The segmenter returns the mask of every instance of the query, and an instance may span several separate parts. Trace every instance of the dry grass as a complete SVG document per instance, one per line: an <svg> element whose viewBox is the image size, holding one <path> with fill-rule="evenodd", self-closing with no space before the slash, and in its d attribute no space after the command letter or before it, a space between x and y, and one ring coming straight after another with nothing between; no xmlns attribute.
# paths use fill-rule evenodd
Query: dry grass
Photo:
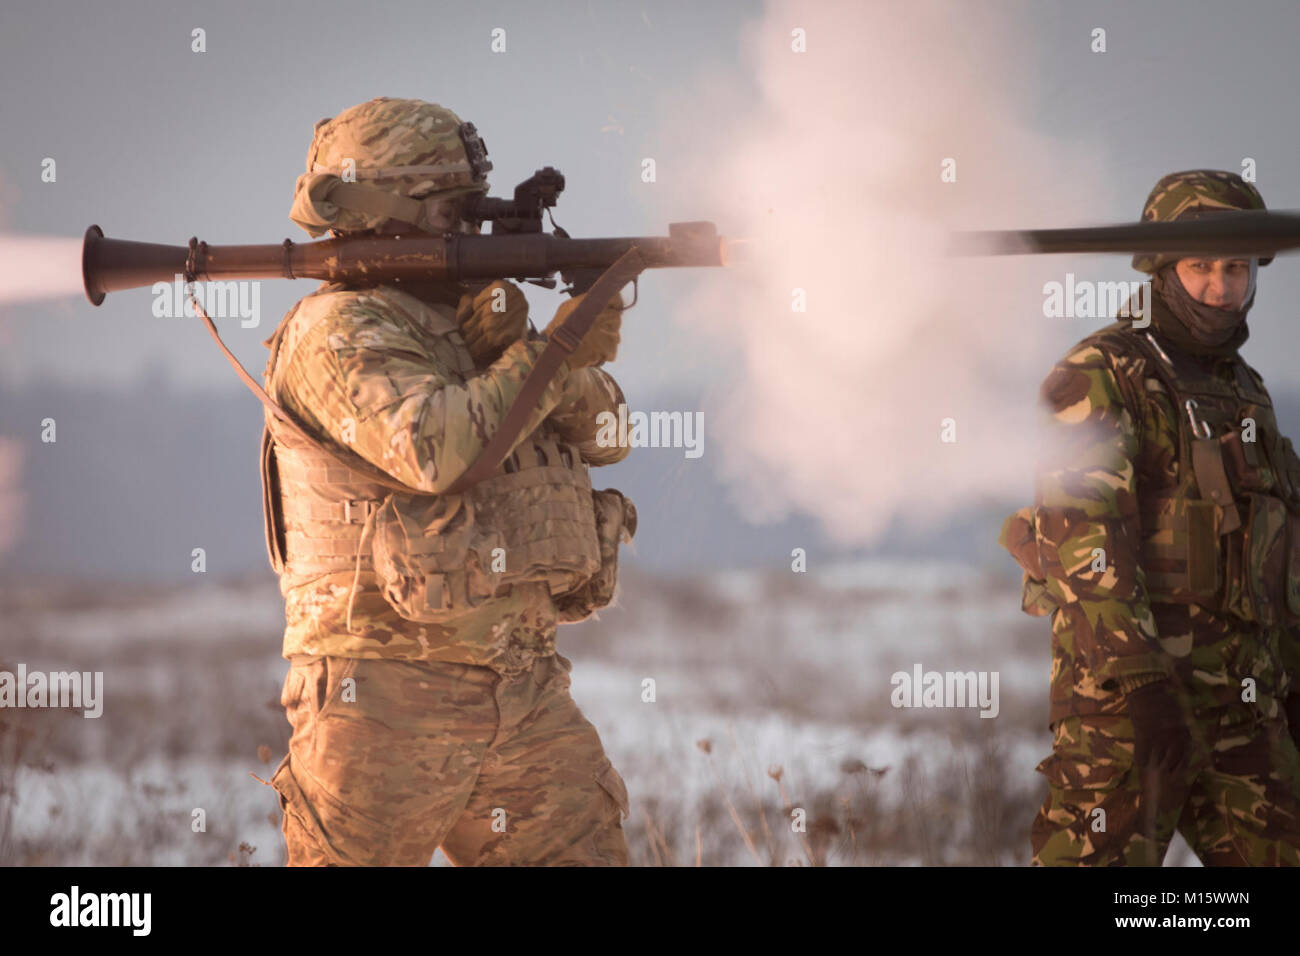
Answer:
<svg viewBox="0 0 1300 956"><path fill-rule="evenodd" d="M274 630L211 624L218 639L198 633L193 622L177 621L176 639L148 639L109 627L102 645L85 640L69 652L57 615L74 605L98 622L160 600L166 594L96 595L62 589L42 596L29 590L0 598L9 659L106 672L106 717L91 721L69 712L0 710L0 865L282 865L284 853L276 795L247 776L254 770L264 779L286 749L289 729L278 699L284 667ZM889 767L850 757L827 773L800 772L802 754L792 752L770 765L730 730L692 744L694 719L682 710L678 756L636 766L629 780L633 814L624 824L633 864L651 866L719 866L1012 865L1028 862L1027 829L1042 795L1038 778L1009 768L1000 740L984 723L1008 738L1024 733L1040 717L1036 711L1016 717L1006 706L999 721L954 721L946 763L906 755ZM610 616L565 647L565 655L639 673L656 673L656 658L638 661L633 650L644 633L657 635L639 648L687 666L707 659L720 678L694 705L735 720L779 713L793 725L832 714L855 728L901 720L887 705L852 698L834 661L788 655L791 621L773 619L746 631L735 603L699 585L654 583L655 591L626 593L624 606L661 608L653 619L644 612ZM859 614L834 604L816 621L827 644L847 638L835 629L855 627ZM706 775L707 787L689 791L678 782L687 771ZM190 827L194 807L204 808L207 828L198 834ZM621 700L606 713L626 714Z"/></svg>
<svg viewBox="0 0 1300 956"><path fill-rule="evenodd" d="M929 774L914 756L898 767L871 767L855 759L842 762L839 779L792 791L782 766L770 766L762 776L744 777L738 786L728 784L717 765L713 740L700 740L697 747L715 777L715 789L691 808L657 795L641 799L640 814L625 824L633 864L647 866L702 865L819 866L946 865L988 866L1025 865L1028 861L1027 827L1044 795L1034 779L1021 788L1007 787L1008 774L996 744L988 744L972 759L954 757L942 774ZM734 740L730 741L735 755L744 758Z"/></svg>

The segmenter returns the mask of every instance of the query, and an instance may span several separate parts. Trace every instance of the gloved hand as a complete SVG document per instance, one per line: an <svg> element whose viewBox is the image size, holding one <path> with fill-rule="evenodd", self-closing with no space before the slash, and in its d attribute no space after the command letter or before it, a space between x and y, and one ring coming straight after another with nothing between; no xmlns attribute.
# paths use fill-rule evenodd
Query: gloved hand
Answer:
<svg viewBox="0 0 1300 956"><path fill-rule="evenodd" d="M616 358L621 332L621 315L625 305L619 292L597 316L590 330L573 354L566 359L570 368L597 366ZM545 330L547 337L571 314L586 297L586 292L573 297L561 304L554 317Z"/></svg>
<svg viewBox="0 0 1300 956"><path fill-rule="evenodd" d="M509 345L523 337L528 320L528 303L523 293L511 282L497 279L476 293L462 295L457 310L457 321L468 348L477 365L484 367L495 361Z"/></svg>
<svg viewBox="0 0 1300 956"><path fill-rule="evenodd" d="M1288 723L1289 732L1298 749L1300 749L1300 690L1289 693L1284 703L1284 707Z"/></svg>
<svg viewBox="0 0 1300 956"><path fill-rule="evenodd" d="M1191 733L1175 690L1167 678L1142 686L1127 694L1125 699L1129 716L1134 724L1135 746L1135 762L1140 768L1153 767L1168 772L1175 772L1185 767L1191 755Z"/></svg>

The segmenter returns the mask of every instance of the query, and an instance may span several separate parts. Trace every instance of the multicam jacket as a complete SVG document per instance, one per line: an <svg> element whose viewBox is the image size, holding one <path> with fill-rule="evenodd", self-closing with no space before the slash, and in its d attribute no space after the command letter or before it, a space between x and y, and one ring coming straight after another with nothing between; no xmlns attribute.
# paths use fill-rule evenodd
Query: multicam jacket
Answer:
<svg viewBox="0 0 1300 956"><path fill-rule="evenodd" d="M1194 713L1212 711L1226 720L1274 718L1291 679L1300 673L1300 459L1279 431L1262 378L1236 354L1217 358L1189 355L1151 328L1139 332L1124 319L1083 339L1058 363L1042 384L1041 397L1051 414L1053 448L1039 469L1035 504L1007 518L1000 539L1024 569L1023 610L1033 615L1051 615L1053 639L1050 719L1122 711L1123 691L1162 674L1184 689Z"/></svg>
<svg viewBox="0 0 1300 956"><path fill-rule="evenodd" d="M441 494L480 453L517 396L544 342L514 342L489 368L477 369L459 332L454 308L427 303L391 285L358 291L327 286L296 304L272 337L266 377L268 394L322 443L307 444L268 413L262 456L268 544L286 602L285 658L299 655L440 660L514 671L553 651L557 622L582 619L611 597L617 541L629 539L635 525L634 509L618 492L591 492L587 468L624 459L627 447L601 447L596 440L596 414L616 410L624 398L614 379L598 368L562 369L549 385L512 453L492 477L458 495ZM398 493L340 462L327 449L401 482L414 493Z"/></svg>

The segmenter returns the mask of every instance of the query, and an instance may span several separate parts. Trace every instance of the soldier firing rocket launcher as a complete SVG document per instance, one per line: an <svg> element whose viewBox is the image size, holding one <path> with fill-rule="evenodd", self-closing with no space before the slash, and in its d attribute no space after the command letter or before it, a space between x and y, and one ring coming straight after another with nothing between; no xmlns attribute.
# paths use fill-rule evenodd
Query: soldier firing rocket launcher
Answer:
<svg viewBox="0 0 1300 956"><path fill-rule="evenodd" d="M564 358L574 352L595 322L599 309L630 281L635 284L644 268L720 266L728 261L728 241L718 236L713 222L670 223L668 237L573 239L551 217L554 235L542 233L542 214L548 214L564 188L564 176L551 166L537 171L516 188L512 200L478 195L468 197L458 211L461 218L470 224L492 221L494 230L487 236L452 231L451 221L436 217L436 228L413 228L411 235L342 237L296 245L288 238L278 245L211 246L192 237L187 248L106 238L98 226L88 227L82 249L83 287L92 304L100 305L108 292L170 282L178 274L189 284L202 279L312 278L364 287L388 283L515 279L555 288L554 276L558 272L569 286L564 290L573 296L587 295L554 331L502 423L481 455L448 492L457 493L487 477L508 454L527 417ZM353 201L362 207L381 202L401 222L432 226L431 216L442 217L446 211L403 196L377 196L373 189L352 189ZM217 327L195 300L195 311L243 382L275 417L299 434L299 425L263 391L218 335ZM329 189L346 191L353 187L345 181L330 181Z"/></svg>

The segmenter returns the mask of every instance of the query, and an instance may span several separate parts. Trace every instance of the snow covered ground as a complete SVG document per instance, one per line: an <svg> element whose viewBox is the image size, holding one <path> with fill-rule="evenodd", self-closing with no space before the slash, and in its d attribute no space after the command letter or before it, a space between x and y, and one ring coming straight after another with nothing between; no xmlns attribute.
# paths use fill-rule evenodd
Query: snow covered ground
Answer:
<svg viewBox="0 0 1300 956"><path fill-rule="evenodd" d="M619 603L596 620L561 630L560 651L573 661L573 695L599 732L631 795L632 815L624 824L635 864L827 865L1026 864L1029 825L1046 787L1033 768L1051 747L1046 725L1048 654L1046 623L1020 615L1014 585L956 563L845 564L813 574L753 571L668 579L625 571ZM0 712L0 862L12 864L275 865L285 860L276 795L249 774L266 779L284 752L289 729L278 699L287 664L279 655L282 605L273 580L138 591L34 581L0 591L4 668L105 671L105 713L96 721L62 710ZM893 672L986 671L998 674L998 716L981 719L978 707L898 708L891 705ZM1179 839L1165 864L1197 865ZM192 828L196 808L203 810L204 832Z"/></svg>

